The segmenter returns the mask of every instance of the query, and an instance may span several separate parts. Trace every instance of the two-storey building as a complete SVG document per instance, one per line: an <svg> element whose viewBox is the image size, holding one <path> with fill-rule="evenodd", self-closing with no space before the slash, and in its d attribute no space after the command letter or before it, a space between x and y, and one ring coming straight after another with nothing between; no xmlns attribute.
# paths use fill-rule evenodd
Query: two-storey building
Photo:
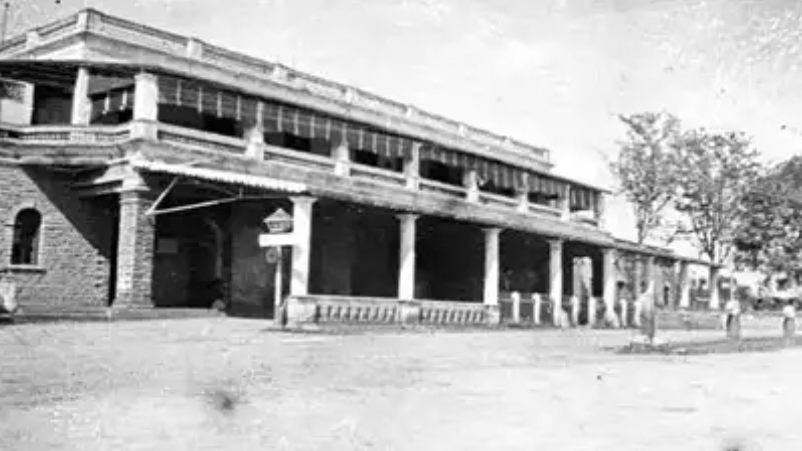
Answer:
<svg viewBox="0 0 802 451"><path fill-rule="evenodd" d="M667 267L683 261L667 250L641 247L615 239L604 227L606 190L554 174L548 149L532 146L357 89L208 44L90 10L35 29L0 44L0 75L3 79L0 109L0 213L7 230L0 238L0 268L3 280L15 284L22 309L208 307L218 296L228 300L230 311L272 318L276 296L290 299L290 315L308 320L396 321L410 315L415 322L495 322L499 304L516 291L533 316L557 317L562 309L548 308L578 298L588 322L613 311L617 297L616 252L637 255ZM294 241L279 264L257 241L265 230L264 219L280 209L292 215ZM589 271L574 271L582 257ZM594 275L585 284L578 273Z"/></svg>

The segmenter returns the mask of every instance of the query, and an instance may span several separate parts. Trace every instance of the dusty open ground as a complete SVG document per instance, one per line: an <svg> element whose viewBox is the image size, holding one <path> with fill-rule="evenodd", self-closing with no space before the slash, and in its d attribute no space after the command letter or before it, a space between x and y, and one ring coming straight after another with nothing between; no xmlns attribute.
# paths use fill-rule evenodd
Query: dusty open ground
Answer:
<svg viewBox="0 0 802 451"><path fill-rule="evenodd" d="M801 449L799 379L802 372L802 351L793 349L772 353L712 355L691 357L615 355L600 348L628 343L631 332L602 331L524 331L456 333L318 334L295 335L265 331L266 323L220 318L214 319L75 324L0 326L0 450L118 450L129 449L334 450L387 449L420 450L557 450L721 450L738 441L744 449L777 450ZM664 336L675 340L722 335L721 332L666 332Z"/></svg>

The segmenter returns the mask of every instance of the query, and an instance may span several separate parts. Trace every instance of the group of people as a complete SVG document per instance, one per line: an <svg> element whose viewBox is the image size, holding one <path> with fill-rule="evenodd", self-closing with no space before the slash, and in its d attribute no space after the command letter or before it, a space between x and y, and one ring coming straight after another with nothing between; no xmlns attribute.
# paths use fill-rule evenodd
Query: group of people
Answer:
<svg viewBox="0 0 802 451"><path fill-rule="evenodd" d="M723 326L727 333L728 337L733 338L740 338L740 333L741 323L740 319L741 315L741 306L739 301L732 299L725 304L725 312L723 316ZM789 340L795 336L796 322L796 301L792 299L787 301L782 310L782 328L784 337Z"/></svg>

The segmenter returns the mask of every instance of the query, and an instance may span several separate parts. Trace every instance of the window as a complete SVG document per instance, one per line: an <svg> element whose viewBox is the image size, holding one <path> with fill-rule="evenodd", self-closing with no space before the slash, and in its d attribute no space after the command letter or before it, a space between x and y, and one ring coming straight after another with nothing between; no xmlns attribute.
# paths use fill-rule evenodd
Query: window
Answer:
<svg viewBox="0 0 802 451"><path fill-rule="evenodd" d="M11 265L37 265L41 227L41 215L37 210L28 208L23 210L18 213L14 221L13 238L13 243L11 261Z"/></svg>

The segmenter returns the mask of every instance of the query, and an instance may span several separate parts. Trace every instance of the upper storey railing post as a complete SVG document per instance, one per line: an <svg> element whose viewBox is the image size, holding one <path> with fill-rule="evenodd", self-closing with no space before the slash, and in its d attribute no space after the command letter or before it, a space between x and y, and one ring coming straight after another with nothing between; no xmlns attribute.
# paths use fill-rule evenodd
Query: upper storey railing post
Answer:
<svg viewBox="0 0 802 451"><path fill-rule="evenodd" d="M91 113L91 104L88 95L88 87L90 74L88 68L84 67L79 67L77 71L73 92L71 118L72 125L89 125Z"/></svg>
<svg viewBox="0 0 802 451"><path fill-rule="evenodd" d="M132 135L134 138L157 139L158 102L159 92L157 76L153 74L142 72L135 75L135 85L133 115L134 125L132 129Z"/></svg>

